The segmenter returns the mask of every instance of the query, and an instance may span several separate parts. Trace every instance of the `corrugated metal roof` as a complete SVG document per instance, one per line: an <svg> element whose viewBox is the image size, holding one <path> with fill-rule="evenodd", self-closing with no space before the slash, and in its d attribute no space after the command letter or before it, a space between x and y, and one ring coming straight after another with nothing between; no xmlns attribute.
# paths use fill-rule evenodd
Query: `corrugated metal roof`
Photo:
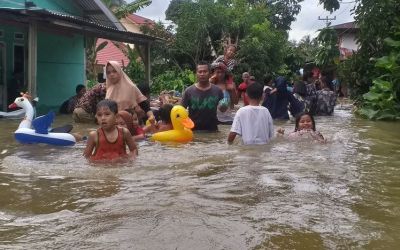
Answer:
<svg viewBox="0 0 400 250"><path fill-rule="evenodd" d="M112 27L122 31L126 30L125 29L120 23L119 21L101 0L73 0L74 2L84 10L84 17L88 18L93 22L95 22L101 25L106 26Z"/></svg>
<svg viewBox="0 0 400 250"><path fill-rule="evenodd" d="M355 22L346 22L348 23L344 23L332 26L330 27L336 30L344 29L348 30L352 29L356 29L359 27L357 27Z"/></svg>
<svg viewBox="0 0 400 250"><path fill-rule="evenodd" d="M137 44L147 44L159 39L151 36L125 31L118 30L116 27L112 27L95 22L82 17L41 9L28 10L4 9L0 9L0 19L8 19L28 23L33 20L39 22L49 25L54 25L62 27L66 29L74 30L77 32L93 36L119 41Z"/></svg>

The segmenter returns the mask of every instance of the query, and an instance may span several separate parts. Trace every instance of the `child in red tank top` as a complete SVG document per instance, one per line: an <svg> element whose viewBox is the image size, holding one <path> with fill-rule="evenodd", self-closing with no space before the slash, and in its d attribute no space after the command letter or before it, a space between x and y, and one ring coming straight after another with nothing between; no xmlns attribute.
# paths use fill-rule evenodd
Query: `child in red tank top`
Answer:
<svg viewBox="0 0 400 250"><path fill-rule="evenodd" d="M137 147L130 134L129 130L126 128L116 127L116 117L118 110L117 103L111 100L106 99L98 103L96 113L96 118L100 128L90 133L84 153L84 156L94 161L102 160L109 161L114 161L123 158L127 158L134 159L137 154ZM129 153L126 152L126 145L129 149Z"/></svg>

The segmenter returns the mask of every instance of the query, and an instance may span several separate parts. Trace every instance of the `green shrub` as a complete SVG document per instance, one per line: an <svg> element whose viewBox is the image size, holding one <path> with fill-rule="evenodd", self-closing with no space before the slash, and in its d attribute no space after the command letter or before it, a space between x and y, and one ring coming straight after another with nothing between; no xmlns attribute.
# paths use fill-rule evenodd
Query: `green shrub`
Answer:
<svg viewBox="0 0 400 250"><path fill-rule="evenodd" d="M396 33L398 37L398 41L391 38L386 38L384 42L392 48L388 56L384 56L378 59L375 65L376 70L383 72L383 74L373 80L373 83L368 92L363 95L363 102L361 108L357 111L360 115L369 119L386 120L396 120L400 119L400 33Z"/></svg>
<svg viewBox="0 0 400 250"><path fill-rule="evenodd" d="M153 82L151 86L151 92L152 94L156 94L158 95L161 91L166 90L174 90L180 92L181 92L187 87L191 85L195 82L195 74L191 71L187 69L186 70L180 71L166 71L163 73L153 78Z"/></svg>
<svg viewBox="0 0 400 250"><path fill-rule="evenodd" d="M92 80L88 79L86 85L87 89L89 89L93 87L93 86L97 84L97 81L96 80Z"/></svg>

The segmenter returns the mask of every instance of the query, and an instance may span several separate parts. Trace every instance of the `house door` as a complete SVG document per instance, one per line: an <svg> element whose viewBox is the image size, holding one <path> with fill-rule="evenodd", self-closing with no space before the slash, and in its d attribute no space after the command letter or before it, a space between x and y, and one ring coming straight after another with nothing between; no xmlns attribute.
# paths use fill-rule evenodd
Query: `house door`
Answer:
<svg viewBox="0 0 400 250"><path fill-rule="evenodd" d="M7 89L6 91L5 77L6 79L5 72L5 44L0 42L0 110L6 111L7 110L6 93Z"/></svg>
<svg viewBox="0 0 400 250"><path fill-rule="evenodd" d="M13 69L12 73L11 80L8 85L7 90L7 100L10 104L11 103L15 100L16 97L20 96L20 92L22 91L26 91L25 78L25 49L24 45L16 44L14 44L13 53Z"/></svg>

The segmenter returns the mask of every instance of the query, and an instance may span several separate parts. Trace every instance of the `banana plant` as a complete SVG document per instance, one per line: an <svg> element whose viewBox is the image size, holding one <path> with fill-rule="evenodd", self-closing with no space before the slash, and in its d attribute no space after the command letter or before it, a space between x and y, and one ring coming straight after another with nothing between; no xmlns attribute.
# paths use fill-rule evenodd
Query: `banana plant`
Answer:
<svg viewBox="0 0 400 250"><path fill-rule="evenodd" d="M129 3L123 0L102 0L105 5L112 11L115 16L119 19L137 11L144 7L149 5L153 2L150 0L136 0ZM97 53L103 49L108 45L106 41L100 44L96 47L97 42L98 38L94 37L88 37L86 40L86 54L87 64L86 62L87 79L92 82L97 80L97 73L95 72L95 68Z"/></svg>

